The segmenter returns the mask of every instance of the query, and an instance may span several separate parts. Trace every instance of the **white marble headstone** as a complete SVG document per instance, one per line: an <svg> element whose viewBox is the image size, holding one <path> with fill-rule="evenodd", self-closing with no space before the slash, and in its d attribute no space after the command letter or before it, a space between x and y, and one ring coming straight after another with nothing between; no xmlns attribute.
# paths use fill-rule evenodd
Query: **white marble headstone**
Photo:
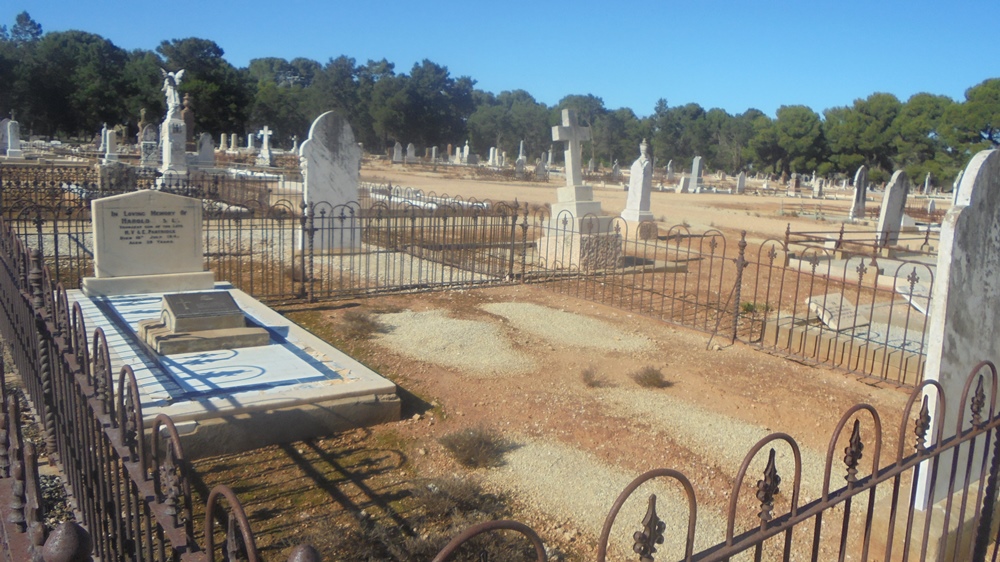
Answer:
<svg viewBox="0 0 1000 562"><path fill-rule="evenodd" d="M894 245L898 242L909 185L909 181L905 171L899 170L894 173L884 193L877 228L878 241L884 246Z"/></svg>
<svg viewBox="0 0 1000 562"><path fill-rule="evenodd" d="M353 132L347 120L333 110L319 116L311 126L308 139L300 147L300 159L303 177L305 203L315 205L326 205L328 217L335 208L358 200L359 171L362 152L354 137ZM320 250L327 250L346 247L356 247L360 245L360 231L351 230L334 235L316 236L314 247ZM354 228L351 224L344 228Z"/></svg>
<svg viewBox="0 0 1000 562"><path fill-rule="evenodd" d="M860 220L865 218L865 210L867 190L867 168L862 164L857 171L855 176L854 183L855 188L851 207L849 213L850 220Z"/></svg>
<svg viewBox="0 0 1000 562"><path fill-rule="evenodd" d="M620 216L628 222L639 222L656 220L650 209L650 200L652 188L652 179L653 165L651 160L648 156L648 144L644 138L640 146L640 157L635 160L631 167L630 172L629 188L627 196L626 207Z"/></svg>
<svg viewBox="0 0 1000 562"><path fill-rule="evenodd" d="M204 271L202 239L202 202L198 199L165 193L155 190L145 190L137 192L93 200L91 204L94 236L94 259L95 277L83 279L84 292L91 295L124 294L212 288L214 274Z"/></svg>
<svg viewBox="0 0 1000 562"><path fill-rule="evenodd" d="M941 408L936 393L928 393L930 413L935 425L944 423L944 439L954 435L959 411L964 411L965 427L969 426L968 404L960 404L961 395L970 371L981 360L1000 361L1000 284L996 283L1000 275L1000 150L990 150L977 153L966 168L957 192L955 205L949 209L942 223L937 265L931 293L925 378L938 381L943 387L946 400L943 419L936 419ZM923 506L929 492L930 479L922 472L918 485L918 504ZM952 471L941 470L944 481L938 480L931 503L939 502L947 492L946 476ZM958 458L957 463L959 470L955 477L957 482L964 482L966 458ZM979 478L979 458L973 465L972 482ZM985 441L981 437L977 444L977 453L984 449ZM986 396L990 397L989 380L986 376ZM932 427L928 435L934 435L936 429ZM988 402L984 411L991 411Z"/></svg>

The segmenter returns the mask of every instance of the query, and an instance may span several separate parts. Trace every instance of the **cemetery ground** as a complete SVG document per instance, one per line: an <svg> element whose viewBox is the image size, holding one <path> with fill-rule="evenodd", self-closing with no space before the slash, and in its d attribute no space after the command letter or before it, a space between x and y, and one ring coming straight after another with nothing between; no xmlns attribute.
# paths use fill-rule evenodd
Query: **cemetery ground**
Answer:
<svg viewBox="0 0 1000 562"><path fill-rule="evenodd" d="M806 502L818 497L828 439L842 412L861 401L878 407L888 427L896 426L908 392L820 367L810 367L689 330L550 291L536 284L493 288L393 296L283 310L286 315L400 385L404 420L317 440L204 459L194 464L205 491L218 482L235 482L266 560L283 559L296 542L314 543L328 560L429 559L445 542L470 524L494 518L516 518L534 527L545 541L571 560L591 559L603 520L618 493L634 476L654 468L676 468L692 478L699 504L699 546L721 541L731 482L745 453L757 440L774 431L790 433L803 447L803 495ZM497 435L505 445L496 466L466 469L441 444L445 436L478 430ZM661 490L657 510L667 523L667 543L660 552L675 554L686 523L686 503L677 491ZM631 536L645 511L645 495L636 493L615 528L620 536ZM662 372L662 383L642 387L636 374L646 370ZM779 467L791 482L789 456L779 451ZM744 491L745 513L754 513L751 492ZM763 455L750 474L759 474L767 455Z"/></svg>

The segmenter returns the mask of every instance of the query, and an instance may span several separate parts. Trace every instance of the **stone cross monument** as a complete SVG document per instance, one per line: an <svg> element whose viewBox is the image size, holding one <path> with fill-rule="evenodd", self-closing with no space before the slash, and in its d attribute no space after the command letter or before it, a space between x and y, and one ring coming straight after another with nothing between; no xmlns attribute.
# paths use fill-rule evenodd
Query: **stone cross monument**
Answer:
<svg viewBox="0 0 1000 562"><path fill-rule="evenodd" d="M566 176L566 183L567 187L582 185L582 159L581 142L589 141L591 137L590 127L582 127L577 124L575 110L566 109L562 111L562 125L552 127L552 137L554 141L563 141L567 143L564 152Z"/></svg>
<svg viewBox="0 0 1000 562"><path fill-rule="evenodd" d="M562 109L562 124L552 128L552 139L567 143L564 153L566 185L557 190L557 202L551 205L551 219L546 233L540 243L543 250L542 258L547 267L559 268L578 267L591 269L617 266L621 252L621 235L611 228L614 217L603 214L600 202L593 199L592 187L583 184L581 143L591 139L590 128L577 124L575 112L570 109Z"/></svg>
<svg viewBox="0 0 1000 562"><path fill-rule="evenodd" d="M262 138L262 144L261 149L256 159L256 164L259 166L271 166L273 163L272 154L270 148L270 137L273 133L268 126L264 126L257 134Z"/></svg>

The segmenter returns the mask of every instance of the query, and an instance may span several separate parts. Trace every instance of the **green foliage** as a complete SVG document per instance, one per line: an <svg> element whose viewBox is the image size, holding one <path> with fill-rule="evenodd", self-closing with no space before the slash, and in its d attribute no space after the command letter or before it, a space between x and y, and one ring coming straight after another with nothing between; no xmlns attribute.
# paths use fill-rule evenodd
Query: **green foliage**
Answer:
<svg viewBox="0 0 1000 562"><path fill-rule="evenodd" d="M786 173L808 173L815 169L824 156L825 142L819 115L806 106L781 106L777 111L777 118L775 122L775 130L777 137L777 143L782 156L782 163L781 172Z"/></svg>
<svg viewBox="0 0 1000 562"><path fill-rule="evenodd" d="M132 136L141 110L146 109L146 122L157 123L165 112L160 69L186 71L179 90L190 95L195 118L195 133L247 133L266 125L275 131L274 142L288 146L294 134L304 141L313 118L333 108L349 119L356 137L370 153L381 153L396 141L415 144L419 150L470 140L473 150L484 155L492 145L514 157L523 139L530 162L552 147L558 161L564 148L551 141L551 126L560 122L560 109L575 108L581 124L592 128L592 141L583 144L584 153L607 166L617 159L624 169L636 158L640 141L646 137L659 167L673 159L675 171L687 168L696 154L703 157L705 170L790 172L853 175L858 166L867 165L872 181L887 179L895 169L904 169L917 182L930 172L936 186L947 186L976 151L1000 145L1000 78L990 78L969 88L961 101L921 92L903 103L890 93L874 93L845 106L826 109L821 116L806 106L782 106L773 118L753 109L737 115L691 103L673 108L660 98L647 118L635 114L643 108L608 109L601 98L591 94L565 96L554 108L538 101L523 89L493 93L476 90L473 78L451 76L446 67L425 59L405 73L396 73L393 63L383 59L360 64L346 55L328 59L325 64L306 58L287 59L268 57L252 60L247 68L235 68L224 57L223 49L211 40L193 37L163 41L156 50L125 51L99 35L81 31L43 32L42 26L23 11L0 29L0 116L14 111L27 135L78 135L90 139L105 121L110 125L127 124Z"/></svg>
<svg viewBox="0 0 1000 562"><path fill-rule="evenodd" d="M215 136L225 132L241 132L252 130L247 128L248 112L253 96L248 75L239 71L223 58L224 50L213 41L197 38L162 41L157 51L166 61L165 66L169 71L185 70L185 74L179 87L180 91L191 96L195 120L195 135L205 131Z"/></svg>

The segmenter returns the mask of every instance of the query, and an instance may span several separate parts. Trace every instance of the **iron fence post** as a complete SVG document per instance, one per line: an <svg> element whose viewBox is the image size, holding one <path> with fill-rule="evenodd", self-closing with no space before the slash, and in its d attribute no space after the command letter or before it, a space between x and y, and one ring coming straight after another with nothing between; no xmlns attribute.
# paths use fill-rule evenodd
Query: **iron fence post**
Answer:
<svg viewBox="0 0 1000 562"><path fill-rule="evenodd" d="M741 295L742 279L746 264L745 255L745 250L747 245L746 238L746 230L741 231L741 238L738 244L738 256L736 260L736 277L734 291L734 316L731 343L735 343L738 335L738 330L741 307Z"/></svg>
<svg viewBox="0 0 1000 562"><path fill-rule="evenodd" d="M516 200L514 210L512 213L510 229L510 241L507 276L508 280L513 281L514 263L516 252L516 237L518 213L517 210Z"/></svg>
<svg viewBox="0 0 1000 562"><path fill-rule="evenodd" d="M35 326L38 337L38 370L42 397L35 397L43 422L46 450L50 456L55 454L55 437L53 403L52 368L50 353L50 334L47 328L47 317L49 313L46 309L43 294L43 273L41 268L42 256L40 249L34 249L31 254L30 274L28 278L33 299L32 306L35 312Z"/></svg>
<svg viewBox="0 0 1000 562"><path fill-rule="evenodd" d="M997 492L997 481L1000 476L1000 436L995 436L993 455L985 494L983 500L982 514L975 537L972 558L973 562L984 562L990 543L990 537L992 529L993 512L995 507Z"/></svg>
<svg viewBox="0 0 1000 562"><path fill-rule="evenodd" d="M315 223L315 206L311 204L309 210L308 251L308 270L304 272L303 282L308 282L307 299L310 303L315 302L314 283L314 266L315 244L315 234L316 230ZM326 224L325 217L325 210L321 210L321 224Z"/></svg>
<svg viewBox="0 0 1000 562"><path fill-rule="evenodd" d="M305 298L306 291L305 284L305 251L307 246L307 242L306 238L310 229L307 228L308 218L307 205L304 199L300 204L301 211L300 220L300 231L301 231L299 259L300 283L300 289L296 296L301 299ZM293 290L294 292L294 266L293 264L293 272L292 276Z"/></svg>

